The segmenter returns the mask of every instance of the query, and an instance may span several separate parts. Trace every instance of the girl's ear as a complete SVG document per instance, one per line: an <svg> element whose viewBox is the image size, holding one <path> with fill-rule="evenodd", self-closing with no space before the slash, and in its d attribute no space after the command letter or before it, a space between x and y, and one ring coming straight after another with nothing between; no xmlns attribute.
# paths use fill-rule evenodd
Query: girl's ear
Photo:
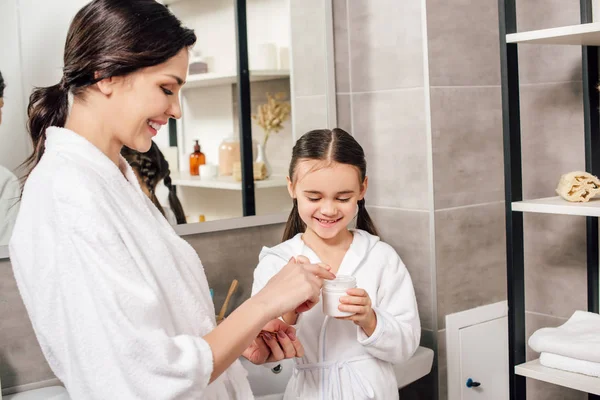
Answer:
<svg viewBox="0 0 600 400"><path fill-rule="evenodd" d="M365 196L368 186L368 177L365 177L365 178L361 186L361 190L359 194L358 200L362 200Z"/></svg>
<svg viewBox="0 0 600 400"><path fill-rule="evenodd" d="M288 192L291 198L293 199L295 198L294 193L293 184L289 176L287 177L286 178L287 182L287 186Z"/></svg>

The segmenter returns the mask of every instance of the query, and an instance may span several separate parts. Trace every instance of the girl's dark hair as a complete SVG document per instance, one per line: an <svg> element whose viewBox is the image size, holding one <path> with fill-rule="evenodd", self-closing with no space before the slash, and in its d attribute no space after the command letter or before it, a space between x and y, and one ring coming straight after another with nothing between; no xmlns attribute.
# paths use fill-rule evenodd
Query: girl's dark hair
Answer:
<svg viewBox="0 0 600 400"><path fill-rule="evenodd" d="M350 165L356 167L359 171L361 183L365 180L367 166L364 151L358 142L347 132L338 128L331 130L326 129L310 131L299 138L294 146L288 174L291 180L295 183L295 174L298 162L302 160L318 160L330 163L337 163ZM299 214L297 200L294 199L292 209L283 234L283 241L289 240L297 234L305 231L306 227ZM377 230L367 211L364 198L358 202L358 210L356 227L378 236Z"/></svg>
<svg viewBox="0 0 600 400"><path fill-rule="evenodd" d="M191 46L197 41L193 30L183 27L178 19L164 6L154 0L94 0L82 8L75 16L70 26L65 43L63 77L58 84L48 87L36 88L31 94L28 107L28 128L33 144L33 154L23 163L30 171L36 166L44 152L45 134L46 129L51 126L64 127L68 113L68 95L81 96L86 88L106 78L127 75L140 69L157 65L167 61L183 49Z"/></svg>
<svg viewBox="0 0 600 400"><path fill-rule="evenodd" d="M3 77L0 71L0 98L3 98L4 96L4 90L6 87Z"/></svg>
<svg viewBox="0 0 600 400"><path fill-rule="evenodd" d="M164 211L155 194L155 189L158 183L162 180L169 191L169 204L176 218L178 224L185 224L186 220L182 206L177 196L174 188L171 182L169 164L155 142L152 142L150 150L144 153L142 153L124 146L121 151L121 154L136 172L149 191L151 196L150 199L164 216Z"/></svg>

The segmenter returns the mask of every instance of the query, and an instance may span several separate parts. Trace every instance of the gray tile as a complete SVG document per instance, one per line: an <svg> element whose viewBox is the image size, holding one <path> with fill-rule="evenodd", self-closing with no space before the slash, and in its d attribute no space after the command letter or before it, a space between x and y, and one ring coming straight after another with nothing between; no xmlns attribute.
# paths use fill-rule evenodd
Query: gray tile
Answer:
<svg viewBox="0 0 600 400"><path fill-rule="evenodd" d="M322 129L328 127L327 108L327 100L325 95L321 96L297 97L292 100L294 109L293 124L294 134L297 139L305 133L314 129Z"/></svg>
<svg viewBox="0 0 600 400"><path fill-rule="evenodd" d="M339 93L348 93L351 91L350 86L350 69L349 46L348 21L347 0L333 0L333 14L334 36L335 65L336 91Z"/></svg>
<svg viewBox="0 0 600 400"><path fill-rule="evenodd" d="M498 17L498 4L496 0L481 0L474 2L463 0L450 2L442 0L427 0L427 20L430 78L431 86L463 86L500 85L500 71Z"/></svg>
<svg viewBox="0 0 600 400"><path fill-rule="evenodd" d="M517 32L541 29L544 29L576 24L580 24L580 3L577 1L551 0L526 0L526 1L516 1L517 23Z"/></svg>
<svg viewBox="0 0 600 400"><path fill-rule="evenodd" d="M370 1L348 1L348 8L350 23L350 51L352 91L357 92L418 87L422 87L424 83L423 52L423 41L421 25L421 0L372 0Z"/></svg>
<svg viewBox="0 0 600 400"><path fill-rule="evenodd" d="M305 0L301 2L295 1L290 2L291 28L291 45L292 77L295 96L305 96L324 95L327 89L326 82L327 73L326 60L325 25L324 17L325 13L324 4L321 0Z"/></svg>
<svg viewBox="0 0 600 400"><path fill-rule="evenodd" d="M351 95L337 94L337 126L351 134L353 134L352 119Z"/></svg>
<svg viewBox="0 0 600 400"><path fill-rule="evenodd" d="M24 305L17 288L10 262L3 259L0 263L0 315L3 315L0 319L0 376L4 388L37 382L55 378L46 361L36 338Z"/></svg>
<svg viewBox="0 0 600 400"><path fill-rule="evenodd" d="M432 307L434 294L432 292L430 249L429 213L376 207L369 206L369 211L383 241L391 245L397 252L405 263L413 281L422 327L429 330L433 329L433 311Z"/></svg>
<svg viewBox="0 0 600 400"><path fill-rule="evenodd" d="M220 311L230 286L233 279L237 279L239 283L238 289L231 299L227 315L250 297L253 280L253 274L258 262L258 256L263 246L271 247L281 242L283 231L283 224L265 226L195 235L184 237L194 248L200 256L210 287L214 289L214 301L217 314Z"/></svg>
<svg viewBox="0 0 600 400"><path fill-rule="evenodd" d="M582 77L581 58L581 49L576 46L534 45L523 45L518 48L519 66L519 78L521 84L545 83L556 82L581 81ZM577 83L581 87L581 82Z"/></svg>
<svg viewBox="0 0 600 400"><path fill-rule="evenodd" d="M524 248L525 262L526 310L566 318L570 317L575 310L587 308L587 289L586 238L585 217L524 213Z"/></svg>
<svg viewBox="0 0 600 400"><path fill-rule="evenodd" d="M367 201L372 205L412 209L428 209L428 188L427 143L425 123L424 89L419 89L353 94L353 134L365 150L368 165L369 185Z"/></svg>
<svg viewBox="0 0 600 400"><path fill-rule="evenodd" d="M431 89L431 110L433 153L435 208L439 209L504 200L504 183L501 92L499 87L446 87Z"/></svg>
<svg viewBox="0 0 600 400"><path fill-rule="evenodd" d="M520 83L555 82L577 80L581 80L581 49L575 46L527 45L521 45L519 51ZM580 23L579 1L549 0L528 0L516 2L517 14L517 26L519 32L531 30L551 28Z"/></svg>
<svg viewBox="0 0 600 400"><path fill-rule="evenodd" d="M588 395L585 393L549 383L548 383L533 379L527 379L527 400L588 400Z"/></svg>
<svg viewBox="0 0 600 400"><path fill-rule="evenodd" d="M480 306L506 300L506 271L504 202L435 211L437 282L438 328L444 328L446 315Z"/></svg>
<svg viewBox="0 0 600 400"><path fill-rule="evenodd" d="M523 183L524 198L530 198L556 196L555 189L562 174L572 171L584 169L584 139L583 110L580 84L563 83L563 84L534 85L522 87L520 92L521 104L521 111Z"/></svg>

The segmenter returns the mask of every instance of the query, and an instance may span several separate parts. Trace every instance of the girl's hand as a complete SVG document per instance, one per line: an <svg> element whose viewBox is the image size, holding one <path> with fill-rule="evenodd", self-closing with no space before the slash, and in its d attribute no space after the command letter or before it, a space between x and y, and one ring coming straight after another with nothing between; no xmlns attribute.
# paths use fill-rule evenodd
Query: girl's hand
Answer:
<svg viewBox="0 0 600 400"><path fill-rule="evenodd" d="M341 297L340 302L341 304L337 307L341 311L354 313L354 315L346 317L337 317L337 319L344 320L351 320L357 325L361 327L367 336L371 336L375 330L377 323L376 315L371 306L372 306L371 300L368 294L364 289L355 288L347 290L347 296Z"/></svg>

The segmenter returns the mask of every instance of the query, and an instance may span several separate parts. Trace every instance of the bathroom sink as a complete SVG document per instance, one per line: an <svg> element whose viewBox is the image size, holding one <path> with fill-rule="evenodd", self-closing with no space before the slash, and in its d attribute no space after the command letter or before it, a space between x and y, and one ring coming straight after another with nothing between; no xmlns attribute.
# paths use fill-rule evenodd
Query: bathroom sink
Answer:
<svg viewBox="0 0 600 400"><path fill-rule="evenodd" d="M71 400L67 393L64 387L60 386L52 386L13 394L10 395L2 396L2 400Z"/></svg>
<svg viewBox="0 0 600 400"><path fill-rule="evenodd" d="M407 362L398 365L394 365L394 368L398 383L398 387L402 388L429 374L432 367L434 354L433 350L423 347L419 347L415 353Z"/></svg>
<svg viewBox="0 0 600 400"><path fill-rule="evenodd" d="M253 364L243 357L240 357L241 363L248 372L248 378L251 388L256 400L282 400L288 382L292 375L294 365L292 360L288 359L275 363L271 363L266 366ZM273 370L279 364L280 368Z"/></svg>

